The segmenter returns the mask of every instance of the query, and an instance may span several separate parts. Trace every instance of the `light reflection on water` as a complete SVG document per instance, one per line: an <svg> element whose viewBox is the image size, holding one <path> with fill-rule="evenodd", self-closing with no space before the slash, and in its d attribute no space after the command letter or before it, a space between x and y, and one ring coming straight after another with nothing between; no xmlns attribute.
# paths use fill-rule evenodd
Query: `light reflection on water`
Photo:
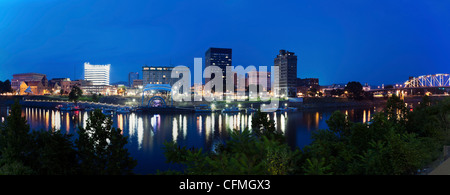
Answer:
<svg viewBox="0 0 450 195"><path fill-rule="evenodd" d="M174 141L183 146L192 147L201 147L205 150L209 150L213 147L214 143L221 142L229 137L230 133L230 129L242 130L246 128L251 129L252 119L252 114L241 113L233 114L228 113L196 114L168 114L170 115L130 113L131 114L115 114L112 118L114 122L113 126L123 130L122 134L128 137L128 142L127 147L132 157L139 161L134 173L143 174L153 173L157 170L165 170L168 168L176 168L169 164L165 163L165 159L162 148L164 141ZM334 110L322 110L320 111L304 111L284 113L268 113L267 116L275 121L275 125L276 129L281 131L285 134L289 145L294 146L302 147L311 143L310 134L317 129L327 129L326 121L331 115ZM24 116L33 130L48 130L52 128L59 129L65 133L76 134L79 126L86 127L89 113L85 111L81 111L69 112L50 109L32 108L23 108L22 116ZM345 113L350 120L357 122L369 122L371 117L375 112L379 112L381 108L372 108L344 109L340 111ZM0 116L2 121L6 120L7 113L9 113L9 107L2 107L0 110Z"/></svg>

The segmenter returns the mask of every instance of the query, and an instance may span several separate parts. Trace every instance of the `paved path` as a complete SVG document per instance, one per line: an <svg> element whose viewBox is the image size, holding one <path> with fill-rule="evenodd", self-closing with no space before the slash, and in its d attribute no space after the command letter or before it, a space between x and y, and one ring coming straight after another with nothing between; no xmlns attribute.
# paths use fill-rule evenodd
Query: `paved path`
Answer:
<svg viewBox="0 0 450 195"><path fill-rule="evenodd" d="M437 167L427 175L450 175L450 158L449 158L446 160Z"/></svg>

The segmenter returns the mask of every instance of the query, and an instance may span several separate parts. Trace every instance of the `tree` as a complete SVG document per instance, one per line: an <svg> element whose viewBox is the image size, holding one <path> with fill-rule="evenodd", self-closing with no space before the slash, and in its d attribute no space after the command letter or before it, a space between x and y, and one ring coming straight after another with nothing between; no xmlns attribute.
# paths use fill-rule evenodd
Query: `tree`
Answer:
<svg viewBox="0 0 450 195"><path fill-rule="evenodd" d="M130 158L128 150L124 147L127 143L127 137L122 135L121 130L112 127L113 122L111 118L106 116L98 108L90 114L92 115L88 119L86 129L80 126L78 132L79 138L74 142L78 152L80 167L80 174L97 175L123 175L132 174L132 171L138 162L131 157Z"/></svg>
<svg viewBox="0 0 450 195"><path fill-rule="evenodd" d="M256 136L265 136L270 139L274 139L280 142L285 142L285 139L282 133L282 132L276 130L275 128L275 124L274 120L268 118L266 114L258 110L254 115L252 118L252 129Z"/></svg>
<svg viewBox="0 0 450 195"><path fill-rule="evenodd" d="M9 79L5 80L4 82L0 81L0 94L8 93L13 92L12 88L11 87L11 83Z"/></svg>
<svg viewBox="0 0 450 195"><path fill-rule="evenodd" d="M212 152L204 152L200 149L181 147L173 142L168 142L164 143L164 148L167 162L172 163L178 163L184 165L184 174L205 175L257 175L282 175L291 174L295 172L297 168L296 163L301 154L299 150L292 151L287 144L283 144L275 140L271 140L266 137L257 137L247 129L241 131L232 130L231 137L225 144L218 146L216 151Z"/></svg>
<svg viewBox="0 0 450 195"><path fill-rule="evenodd" d="M340 96L344 94L344 90L340 89L335 89L331 90L330 94L333 95Z"/></svg>
<svg viewBox="0 0 450 195"><path fill-rule="evenodd" d="M67 134L63 133L59 130L53 129L49 131L42 130L38 131L32 131L33 144L34 146L32 151L30 168L31 167L37 175L69 175L76 174L77 168L78 166L76 156L77 156L77 152L74 147L72 140L73 134Z"/></svg>
<svg viewBox="0 0 450 195"><path fill-rule="evenodd" d="M77 166L76 161L76 152L71 141L71 135L63 134L58 130L46 131L31 131L24 117L21 116L21 107L17 100L12 106L11 113L7 118L6 122L0 127L0 174L27 175L33 174L46 175L52 175L73 174Z"/></svg>
<svg viewBox="0 0 450 195"><path fill-rule="evenodd" d="M363 88L360 82L352 81L353 82L348 82L345 88L353 99L358 99L360 98L362 93L363 93Z"/></svg>
<svg viewBox="0 0 450 195"><path fill-rule="evenodd" d="M78 100L82 95L83 93L82 91L78 86L74 86L69 94L69 101L74 101L76 104Z"/></svg>
<svg viewBox="0 0 450 195"><path fill-rule="evenodd" d="M325 158L322 158L319 160L315 158L312 159L312 160L308 158L306 161L305 166L304 164L303 168L305 172L305 175L330 175L333 173L329 172L330 168L331 170L330 165L325 166Z"/></svg>
<svg viewBox="0 0 450 195"><path fill-rule="evenodd" d="M311 97L315 97L317 93L317 89L312 87L308 89L307 94L311 96Z"/></svg>
<svg viewBox="0 0 450 195"><path fill-rule="evenodd" d="M92 101L94 102L98 102L99 98L97 94L95 92L92 96Z"/></svg>
<svg viewBox="0 0 450 195"><path fill-rule="evenodd" d="M405 108L404 102L394 95L388 101L385 109L381 112L375 114L369 123L355 123L347 120L346 116L339 112L335 112L327 122L329 129L316 131L312 135L313 142L304 148L302 165L306 174L322 174L325 167L326 173L341 174L397 175L408 174L416 174L418 170L430 163L440 155L439 151L444 143L443 135L447 135L449 125L447 121L450 111L450 98L442 101L435 105L426 103L422 106L417 107L413 112L408 112Z"/></svg>
<svg viewBox="0 0 450 195"><path fill-rule="evenodd" d="M6 164L17 162L24 164L28 164L26 162L30 154L31 148L32 139L29 134L30 128L26 120L22 115L22 110L20 105L17 99L12 106L10 115L6 119L5 123L3 123L1 128L0 135L0 149L1 159L0 166Z"/></svg>
<svg viewBox="0 0 450 195"><path fill-rule="evenodd" d="M165 154L168 163L177 163L185 165L184 174L216 174L223 175L227 174L240 175L284 175L298 172L297 162L301 156L300 150L293 150L284 142L285 138L281 133L276 133L273 120L269 120L259 110L252 121L253 127L252 132L248 129L244 129L242 132L237 130L231 130L231 138L224 143L216 145L215 152L203 152L201 149L181 147L173 142L166 142L164 145Z"/></svg>
<svg viewBox="0 0 450 195"><path fill-rule="evenodd" d="M404 101L399 98L401 97L399 97L394 94L393 94L391 98L389 98L386 104L386 106L384 110L384 112L389 120L394 121L392 122L400 123L403 125L407 124L406 123L406 119L408 114L408 110Z"/></svg>

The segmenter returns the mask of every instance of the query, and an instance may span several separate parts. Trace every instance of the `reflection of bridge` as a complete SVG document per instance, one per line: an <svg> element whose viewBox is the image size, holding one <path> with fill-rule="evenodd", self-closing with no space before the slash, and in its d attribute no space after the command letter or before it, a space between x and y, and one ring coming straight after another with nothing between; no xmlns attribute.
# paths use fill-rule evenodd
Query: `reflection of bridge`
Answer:
<svg viewBox="0 0 450 195"><path fill-rule="evenodd" d="M432 75L424 75L417 77L411 77L409 80L404 83L404 88L410 88L429 87L450 87L450 75L448 74L436 74Z"/></svg>

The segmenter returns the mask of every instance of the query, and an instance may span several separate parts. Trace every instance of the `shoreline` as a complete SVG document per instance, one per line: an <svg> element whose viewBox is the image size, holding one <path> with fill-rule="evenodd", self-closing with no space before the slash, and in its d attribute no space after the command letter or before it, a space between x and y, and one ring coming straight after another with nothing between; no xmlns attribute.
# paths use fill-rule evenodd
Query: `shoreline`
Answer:
<svg viewBox="0 0 450 195"><path fill-rule="evenodd" d="M299 111L306 110L336 109L345 108L372 107L385 106L387 102L387 98L375 98L371 100L355 100L344 98L321 97L323 98L303 98L303 102L291 102L288 100L279 101L279 105L283 106L296 107ZM0 96L0 106L11 106L17 98L22 106L29 107L50 108L54 108L58 105L65 105L74 102L70 102L61 97L43 96ZM126 96L106 96L108 97L103 97L97 102L83 101L79 101L78 104L83 106L98 107L114 107L137 106L141 105L141 99L137 99L140 97ZM191 102L174 102L174 107L185 108L193 108L198 105L203 104L209 105L214 104L218 108L223 108L227 106L233 106L238 107L238 105L245 108L255 107L256 108L263 104L268 104L270 101L263 102L259 101L234 101L230 102L222 101L218 102L196 101ZM412 97L406 97L404 101L408 104L417 104L422 100L422 96L414 96ZM443 99L449 96L431 96L429 100L433 101Z"/></svg>

